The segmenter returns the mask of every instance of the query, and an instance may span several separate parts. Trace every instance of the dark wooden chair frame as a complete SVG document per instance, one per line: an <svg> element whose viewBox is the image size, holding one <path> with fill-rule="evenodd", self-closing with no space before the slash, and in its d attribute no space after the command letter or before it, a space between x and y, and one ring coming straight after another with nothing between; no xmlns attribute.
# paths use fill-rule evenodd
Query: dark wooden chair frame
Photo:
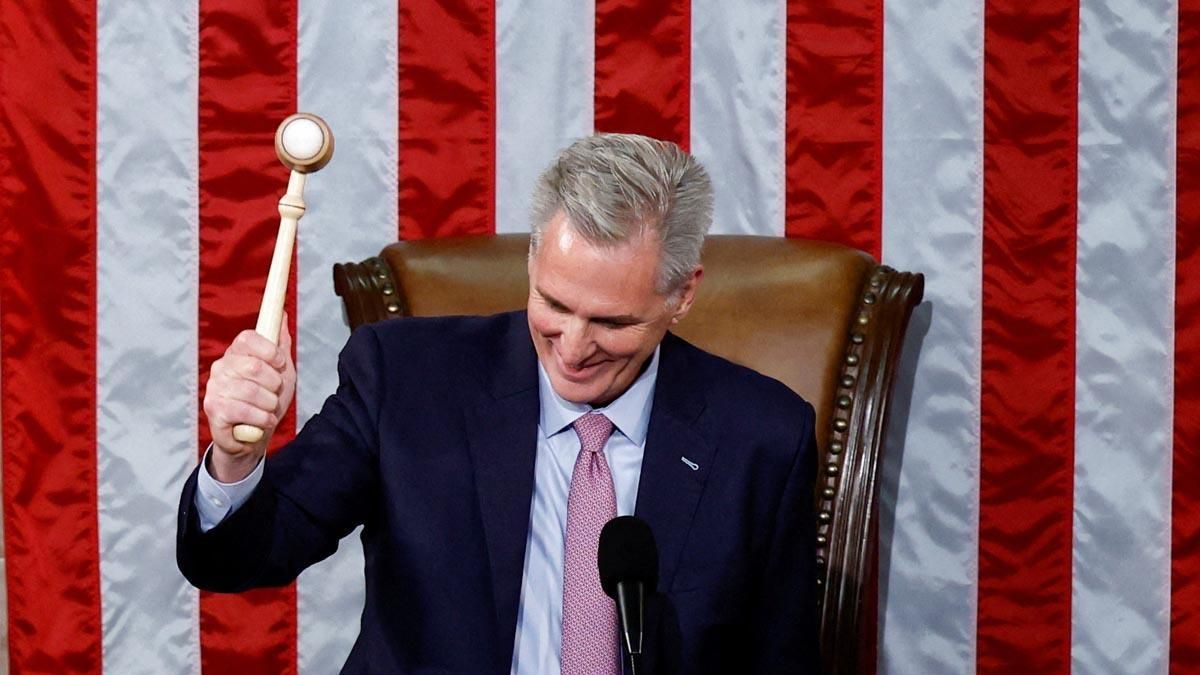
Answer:
<svg viewBox="0 0 1200 675"><path fill-rule="evenodd" d="M924 276L877 265L864 281L854 319L845 331L844 351L827 442L820 459L815 494L816 505L822 670L826 673L851 674L874 668L875 641L879 474L890 400L909 318L923 296ZM333 266L335 292L342 298L349 327L410 314L383 252L378 257Z"/></svg>

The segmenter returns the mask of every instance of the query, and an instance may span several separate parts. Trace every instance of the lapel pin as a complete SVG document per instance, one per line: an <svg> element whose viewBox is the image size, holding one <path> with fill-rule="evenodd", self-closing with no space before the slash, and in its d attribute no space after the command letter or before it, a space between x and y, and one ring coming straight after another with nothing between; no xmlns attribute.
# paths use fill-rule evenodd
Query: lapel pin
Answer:
<svg viewBox="0 0 1200 675"><path fill-rule="evenodd" d="M696 471L699 469L699 465L696 463L681 455L681 461L691 469L691 470Z"/></svg>

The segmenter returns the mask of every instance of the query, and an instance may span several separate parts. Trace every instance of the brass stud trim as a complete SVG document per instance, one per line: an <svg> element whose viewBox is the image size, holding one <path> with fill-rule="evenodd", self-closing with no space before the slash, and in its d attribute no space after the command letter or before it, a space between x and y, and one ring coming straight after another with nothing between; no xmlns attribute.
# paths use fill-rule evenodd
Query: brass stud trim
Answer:
<svg viewBox="0 0 1200 675"><path fill-rule="evenodd" d="M878 266L868 279L859 297L859 304L845 335L847 348L836 383L840 386L833 399L834 407L827 444L828 449L821 461L822 483L818 489L817 509L818 587L818 602L823 601L825 581L829 571L829 549L840 476L849 461L848 435L851 416L854 410L858 381L857 374L867 341L867 333L876 304L883 302L883 293L888 287L891 270Z"/></svg>

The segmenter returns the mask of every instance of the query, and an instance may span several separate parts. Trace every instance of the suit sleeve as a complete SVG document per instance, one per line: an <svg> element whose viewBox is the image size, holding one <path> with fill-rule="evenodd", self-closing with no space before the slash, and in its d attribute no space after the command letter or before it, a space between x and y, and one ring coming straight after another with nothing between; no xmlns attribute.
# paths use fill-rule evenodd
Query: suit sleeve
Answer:
<svg viewBox="0 0 1200 675"><path fill-rule="evenodd" d="M782 496L771 538L762 586L757 591L752 614L750 659L756 662L751 673L818 673L819 661L814 502L813 493L817 462L817 448L814 432L815 415L811 406L806 403L799 445Z"/></svg>
<svg viewBox="0 0 1200 675"><path fill-rule="evenodd" d="M179 507L177 533L177 564L190 583L207 591L234 592L261 586L279 586L291 582L304 568L335 553L340 539L368 520L378 492L378 423L385 393L383 353L377 335L369 325L356 330L338 358L339 385L336 393L328 398L319 414L310 419L296 438L265 461L263 478L245 504L207 532L202 531L194 503L198 476L195 470L185 483Z"/></svg>

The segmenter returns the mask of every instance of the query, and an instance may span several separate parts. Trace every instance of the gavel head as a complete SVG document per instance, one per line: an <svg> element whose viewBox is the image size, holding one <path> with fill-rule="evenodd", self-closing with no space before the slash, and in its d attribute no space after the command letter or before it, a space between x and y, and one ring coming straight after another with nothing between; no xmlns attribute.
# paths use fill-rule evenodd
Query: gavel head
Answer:
<svg viewBox="0 0 1200 675"><path fill-rule="evenodd" d="M323 119L310 113L296 113L283 120L275 133L275 147L277 156L284 165L300 173L312 173L324 167L332 157L334 149L334 140L331 130Z"/></svg>

